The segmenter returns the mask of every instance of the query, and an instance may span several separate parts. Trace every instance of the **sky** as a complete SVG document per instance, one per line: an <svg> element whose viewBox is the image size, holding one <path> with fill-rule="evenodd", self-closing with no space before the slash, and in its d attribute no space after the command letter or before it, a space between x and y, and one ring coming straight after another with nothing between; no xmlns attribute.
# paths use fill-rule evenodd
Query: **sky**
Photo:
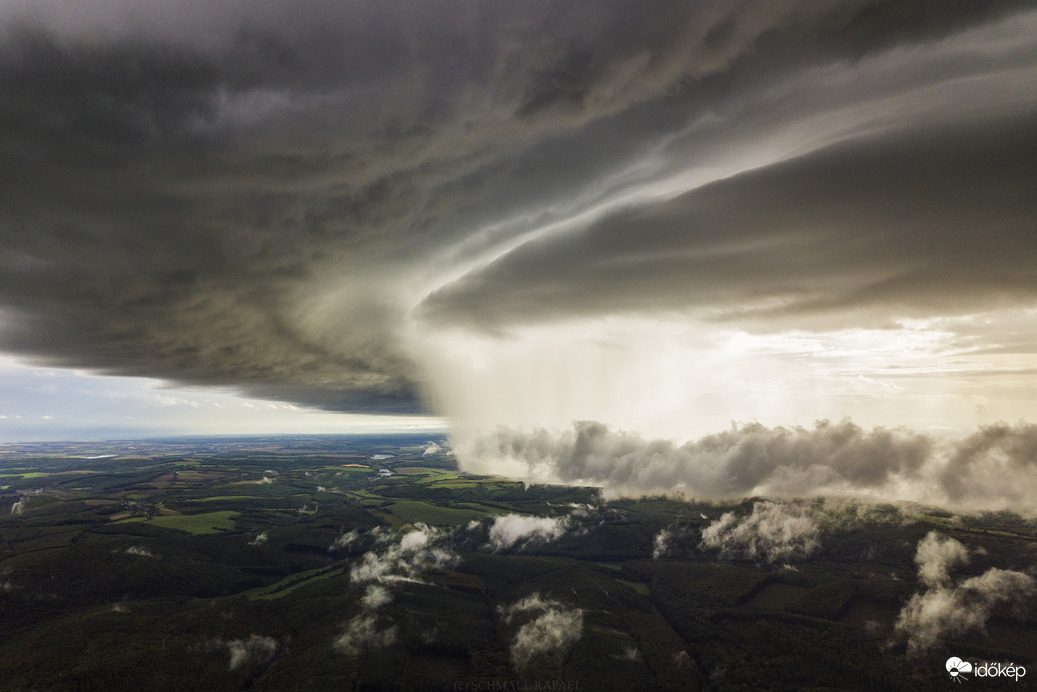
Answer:
<svg viewBox="0 0 1037 692"><path fill-rule="evenodd" d="M1037 3L1008 1L848 0L570 3L566 2L94 1L4 0L0 10L0 440L204 433L447 430L468 468L505 469L500 440L549 432L558 443L592 421L615 434L681 444L747 426L819 434L816 420L962 440L1003 422L1018 436L1037 418L1037 241Z"/></svg>

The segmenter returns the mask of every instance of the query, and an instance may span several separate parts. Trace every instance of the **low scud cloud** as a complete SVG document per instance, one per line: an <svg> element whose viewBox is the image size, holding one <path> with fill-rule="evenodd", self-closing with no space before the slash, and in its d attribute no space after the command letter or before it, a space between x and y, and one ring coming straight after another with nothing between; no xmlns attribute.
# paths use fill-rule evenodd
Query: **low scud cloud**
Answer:
<svg viewBox="0 0 1037 692"><path fill-rule="evenodd" d="M217 639L211 642L210 649L224 649L229 655L228 669L232 671L255 667L265 667L277 654L279 647L278 641L272 637L252 634L246 639L237 639L227 640Z"/></svg>
<svg viewBox="0 0 1037 692"><path fill-rule="evenodd" d="M526 620L515 632L510 647L511 665L518 671L522 671L539 658L546 657L563 660L571 648L582 637L583 625L583 611L578 608L572 608L550 599L542 598L539 593L534 593L514 603L498 607L498 613L505 624L510 624L515 620Z"/></svg>
<svg viewBox="0 0 1037 692"><path fill-rule="evenodd" d="M389 583L397 581L418 581L422 573L430 569L451 566L457 563L459 559L450 542L451 536L450 532L423 524L419 524L398 536L390 532L380 532L375 536L376 547L366 552L361 560L350 567L351 580L355 583L365 583L370 582Z"/></svg>
<svg viewBox="0 0 1037 692"><path fill-rule="evenodd" d="M986 624L997 609L1021 611L1032 606L1032 599L1037 593L1037 581L1030 575L1019 571L990 568L981 575L955 581L951 575L955 567L968 564L969 557L967 548L956 540L932 531L918 543L915 560L919 567L918 574L923 590L913 595L900 612L895 628L897 633L906 639L909 653L916 654L936 646L942 638L958 636L974 631L984 631Z"/></svg>
<svg viewBox="0 0 1037 692"><path fill-rule="evenodd" d="M343 531L338 538L336 538L328 548L328 552L332 552L338 550L347 549L359 540L360 534L358 530L354 529L347 532Z"/></svg>
<svg viewBox="0 0 1037 692"><path fill-rule="evenodd" d="M350 567L350 578L354 586L364 586L364 594L358 602L358 610L345 624L342 632L336 639L334 645L338 651L348 656L359 656L365 651L383 649L395 642L398 629L390 617L378 611L393 600L391 587L402 582L419 582L422 574L430 569L452 567L461 560L452 547L452 533L422 524L418 525L400 534L380 528L370 531L373 544L360 561ZM360 539L355 530L344 534L332 545L332 549L353 545Z"/></svg>
<svg viewBox="0 0 1037 692"><path fill-rule="evenodd" d="M740 557L772 563L779 561L784 562L810 556L819 546L820 530L813 520L808 509L800 506L767 502L756 502L750 515L739 518L732 512L725 513L702 531L700 547L709 550L718 550L721 558ZM659 545L658 539L655 545L658 551Z"/></svg>
<svg viewBox="0 0 1037 692"><path fill-rule="evenodd" d="M876 428L868 431L849 421L834 423L819 421L813 428L743 425L681 445L667 439L647 439L594 422L577 422L570 430L552 431L542 428L527 432L503 427L475 441L466 451L476 463L490 468L498 461L524 469L527 479L602 486L614 495L631 495L680 493L693 498L722 500L758 495L780 498L839 496L867 501L902 500L973 510L1011 509L1029 513L1037 503L1037 425L1027 424L986 426L961 440L946 440L901 429Z"/></svg>
<svg viewBox="0 0 1037 692"><path fill-rule="evenodd" d="M530 547L539 546L557 539L573 529L574 523L570 516L550 517L512 514L493 517L488 530L489 545L493 551L512 549L520 550Z"/></svg>
<svg viewBox="0 0 1037 692"><path fill-rule="evenodd" d="M496 379L525 383L516 405L544 425L589 417L601 379L597 355L665 341L672 324L724 331L707 353L720 356L732 336L806 334L852 341L854 330L903 328L929 339L930 353L953 354L977 373L993 409L1025 399L983 373L1009 381L1033 365L1034 219L1037 13L1027 3L866 0L666 4L647 14L639 2L405 6L363 0L338 7L278 0L140 4L121 0L56 5L14 0L0 7L0 80L5 95L0 108L0 349L48 365L236 391L335 411L428 412L466 418L478 407L505 412ZM914 396L958 425L975 383L964 374L940 385L884 380L913 348L903 348L860 371L789 380L796 396L780 400L812 418L808 397L840 408L846 400L832 382L852 382L894 399ZM623 318L642 320L643 329L613 343L601 329L572 342L579 373L527 338L529 331ZM715 366L708 356L693 381L752 389L756 380ZM869 394L851 403L887 422L918 407L887 402L876 411ZM634 384L654 367L619 356L606 363ZM692 401L692 412L746 418L713 399ZM512 351L514 369L485 370L501 351ZM763 360L791 364L796 352L778 348ZM578 400L556 396L559 374ZM672 408L676 388L653 401ZM735 352L733 363L762 362Z"/></svg>
<svg viewBox="0 0 1037 692"><path fill-rule="evenodd" d="M353 617L347 622L343 631L335 640L335 648L344 655L353 657L359 656L368 650L378 650L391 646L396 640L398 628L387 618L381 618L375 614L367 612L362 612Z"/></svg>
<svg viewBox="0 0 1037 692"><path fill-rule="evenodd" d="M888 504L874 505L841 499L820 498L811 500L753 501L750 512L735 510L724 512L716 519L701 527L680 523L665 527L653 539L653 559L684 558L710 552L723 560L736 559L771 565L779 563L786 569L794 569L790 563L810 558L823 546L825 536L858 529L864 526L903 525L914 521L899 508ZM701 520L708 520L707 514L700 514Z"/></svg>
<svg viewBox="0 0 1037 692"><path fill-rule="evenodd" d="M568 515L549 517L510 514L498 516L483 522L473 521L464 529L448 530L418 524L401 532L379 526L363 535L355 530L343 533L328 550L362 546L368 549L350 568L350 583L363 589L356 611L335 640L335 648L346 655L359 656L365 651L385 648L396 641L399 628L383 608L393 601L395 589L406 583L423 583L422 576L430 570L455 568L460 562L459 546L464 545L471 549L497 552L503 550L532 550L579 528L579 520L588 516L588 507L574 505ZM538 617L522 626L517 632L512 657L516 667L524 667L529 660L543 652L544 641L553 642L550 647L567 647L578 638L582 627L582 611L564 608L552 601L546 601L535 595L499 610L504 621L509 624L516 614L538 612Z"/></svg>

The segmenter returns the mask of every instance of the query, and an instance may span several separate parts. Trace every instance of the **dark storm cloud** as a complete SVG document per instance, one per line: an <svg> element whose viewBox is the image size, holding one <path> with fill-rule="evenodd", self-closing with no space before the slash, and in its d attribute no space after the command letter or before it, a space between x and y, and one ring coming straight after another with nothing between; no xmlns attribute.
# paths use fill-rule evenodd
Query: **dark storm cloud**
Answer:
<svg viewBox="0 0 1037 692"><path fill-rule="evenodd" d="M1037 289L1037 246L1032 241L1037 200L1037 112L992 117L977 125L929 126L838 145L713 183L665 202L619 210L586 227L533 240L433 294L422 308L432 317L484 325L566 319L579 315L687 309L708 319L771 327L884 323L890 316L923 316L1029 303Z"/></svg>
<svg viewBox="0 0 1037 692"><path fill-rule="evenodd" d="M416 395L410 363L391 346L398 313L362 281L333 306L313 305L305 286L321 256L334 254L329 236L347 244L393 195L361 186L357 193L336 194L318 181L331 167L325 158L282 151L259 139L257 150L243 150L235 140L250 133L226 103L249 98L252 67L237 75L222 64L174 47L66 45L39 33L16 31L0 79L9 98L0 113L8 153L3 171L4 202L4 345L57 364L97 368L114 373L160 377L188 383L241 385L258 394L349 410L414 410Z"/></svg>
<svg viewBox="0 0 1037 692"><path fill-rule="evenodd" d="M700 158L759 124L746 95L810 68L934 41L1002 15L1018 3L858 2L741 3L601 4L517 3L86 3L57 6L12 2L0 12L0 348L50 363L189 383L236 386L254 394L342 410L408 411L418 409L422 378L401 340L411 298L400 286L431 258L462 261L655 175L640 172L638 157L674 142L659 172L668 174L684 155ZM720 318L759 295L781 296L790 315L879 302L903 295L941 305L941 284L971 256L975 299L1026 294L1034 287L1019 267L1031 258L1020 224L1032 205L1032 108L1019 107L1013 117L967 118L962 130L939 126L924 143L887 137L786 162L644 209L617 213L586 228L525 247L438 293L423 307L426 315L489 324L504 307L524 321L601 311L718 306ZM742 123L707 141L679 134L703 114L727 114ZM984 241L965 227L981 213L995 239ZM594 297L605 281L622 292L605 303ZM964 133L968 141L927 160ZM980 125L993 122L1003 129L985 136ZM533 305L550 297L550 311Z"/></svg>

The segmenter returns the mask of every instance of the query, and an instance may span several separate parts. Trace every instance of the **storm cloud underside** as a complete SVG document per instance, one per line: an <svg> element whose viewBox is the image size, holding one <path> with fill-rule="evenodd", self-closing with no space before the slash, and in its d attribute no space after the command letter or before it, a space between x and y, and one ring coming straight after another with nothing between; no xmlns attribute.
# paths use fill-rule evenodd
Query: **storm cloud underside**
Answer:
<svg viewBox="0 0 1037 692"><path fill-rule="evenodd" d="M575 419L593 419L652 438L692 439L738 419L778 426L849 415L865 424L959 429L1035 415L1030 383L1037 366L1033 221L1037 213L1037 8L1026 2L767 2L642 4L290 3L272 1L152 5L117 2L58 4L13 2L0 9L0 150L0 348L34 363L195 386L230 387L247 395L336 411L447 415L465 451L498 425L564 428ZM936 445L927 435L903 433L895 444ZM899 466L904 479L929 467L925 460ZM883 484L861 470L846 483Z"/></svg>

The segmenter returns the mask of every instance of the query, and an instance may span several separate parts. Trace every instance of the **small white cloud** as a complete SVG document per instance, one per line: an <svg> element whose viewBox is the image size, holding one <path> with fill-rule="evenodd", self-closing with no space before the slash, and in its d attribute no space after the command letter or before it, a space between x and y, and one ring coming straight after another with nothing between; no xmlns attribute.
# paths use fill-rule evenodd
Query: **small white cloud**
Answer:
<svg viewBox="0 0 1037 692"><path fill-rule="evenodd" d="M519 627L511 643L510 651L513 667L517 670L525 669L535 657L550 654L561 654L568 651L582 635L583 625L583 610L566 608L556 601L542 598L537 592L509 606L502 606L498 608L504 622L510 624L513 618L520 614L534 612L540 613Z"/></svg>
<svg viewBox="0 0 1037 692"><path fill-rule="evenodd" d="M382 649L388 647L395 641L397 630L395 626L380 627L378 616L367 614L357 616L351 619L347 625L344 632L335 640L335 647L342 653L348 656L358 656L366 649Z"/></svg>
<svg viewBox="0 0 1037 692"><path fill-rule="evenodd" d="M806 508L800 506L770 502L755 502L751 515L740 519L732 512L727 512L703 530L700 546L705 549L719 550L722 557L739 557L768 562L785 561L798 557L808 557L819 545L820 532Z"/></svg>
<svg viewBox="0 0 1037 692"><path fill-rule="evenodd" d="M359 534L357 530L352 530L349 532L343 533L329 546L328 551L331 551L345 548L353 544L359 537Z"/></svg>
<svg viewBox="0 0 1037 692"><path fill-rule="evenodd" d="M665 555L669 548L669 544L672 537L672 529L662 529L655 537L653 544L653 559L658 559Z"/></svg>
<svg viewBox="0 0 1037 692"><path fill-rule="evenodd" d="M361 602L363 608L368 611L373 611L392 601L392 596L387 588L381 586L372 584L367 587L364 597Z"/></svg>
<svg viewBox="0 0 1037 692"><path fill-rule="evenodd" d="M12 504L10 512L11 515L21 515L24 513L26 500L27 499L23 498Z"/></svg>
<svg viewBox="0 0 1037 692"><path fill-rule="evenodd" d="M885 398L900 395L904 391L902 387L892 382L876 380L862 375L858 375L857 384L858 389L868 393L877 398Z"/></svg>
<svg viewBox="0 0 1037 692"><path fill-rule="evenodd" d="M368 551L360 562L352 566L350 572L353 583L398 581L405 580L417 580L423 572L435 568L454 565L459 561L459 557L447 543L449 535L444 531L419 523L414 529L393 540L392 534L376 533L376 541L386 545L385 549Z"/></svg>
<svg viewBox="0 0 1037 692"><path fill-rule="evenodd" d="M374 612L392 601L392 595L387 587L378 584L369 584L360 602L361 612L349 620L343 632L335 641L335 647L345 655L356 656L366 648L384 648L392 644L396 637L396 628L388 617L379 617Z"/></svg>
<svg viewBox="0 0 1037 692"><path fill-rule="evenodd" d="M253 634L246 640L236 639L227 641L217 640L215 644L219 647L226 648L230 655L229 670L235 670L245 666L254 664L265 665L273 658L279 646L274 638Z"/></svg>
<svg viewBox="0 0 1037 692"><path fill-rule="evenodd" d="M570 524L569 517L542 517L513 514L508 514L495 517L489 529L490 546L496 551L513 547L517 545L521 549L533 544L549 542L558 539L568 531Z"/></svg>
<svg viewBox="0 0 1037 692"><path fill-rule="evenodd" d="M934 587L945 583L950 579L949 570L958 564L968 564L968 554L966 548L959 542L952 538L943 539L939 533L931 530L919 543L916 550L915 562L919 567L918 574L921 581L929 587Z"/></svg>
<svg viewBox="0 0 1037 692"><path fill-rule="evenodd" d="M126 549L124 553L128 554L143 557L154 557L153 553L144 546L142 545L136 545Z"/></svg>
<svg viewBox="0 0 1037 692"><path fill-rule="evenodd" d="M546 599L541 596L539 592L534 593L512 604L498 606L497 610L504 622L510 624L515 615L533 611L542 611L554 608L561 607L561 603L552 599Z"/></svg>
<svg viewBox="0 0 1037 692"><path fill-rule="evenodd" d="M668 556L678 556L694 552L696 547L694 542L695 534L693 529L676 526L669 526L656 533L652 543L651 557L653 561Z"/></svg>
<svg viewBox="0 0 1037 692"><path fill-rule="evenodd" d="M1029 603L1037 592L1037 582L1030 576L1022 572L992 568L980 576L965 579L955 584L950 580L949 569L955 564L967 562L967 551L959 542L949 538L943 539L935 532L930 532L919 544L915 559L919 566L919 578L925 589L912 596L900 612L895 628L897 632L907 637L908 651L913 654L932 648L942 637L960 635L970 631L983 630L995 607L1006 603L1021 607Z"/></svg>
<svg viewBox="0 0 1037 692"><path fill-rule="evenodd" d="M260 546L264 544L268 541L268 533L265 531L259 534L251 541L249 543L250 546Z"/></svg>

